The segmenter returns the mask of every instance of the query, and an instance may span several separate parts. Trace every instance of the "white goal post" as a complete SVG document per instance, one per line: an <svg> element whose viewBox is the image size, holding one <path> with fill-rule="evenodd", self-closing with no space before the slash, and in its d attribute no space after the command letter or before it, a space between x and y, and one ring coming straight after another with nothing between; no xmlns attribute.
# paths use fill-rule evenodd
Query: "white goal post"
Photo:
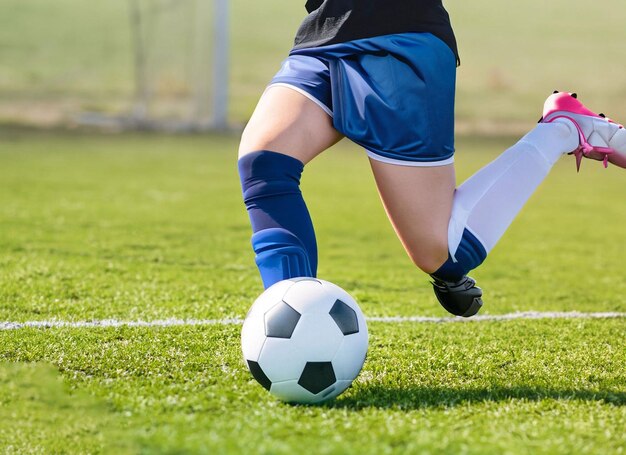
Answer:
<svg viewBox="0 0 626 455"><path fill-rule="evenodd" d="M227 117L228 115L228 80L229 74L228 70L229 60L229 9L228 0L214 0L214 36L213 69L213 127L216 129L226 129L228 125Z"/></svg>
<svg viewBox="0 0 626 455"><path fill-rule="evenodd" d="M121 129L138 129L176 131L228 130L229 42L229 0L127 0L131 41L134 94L126 112L118 115L104 115L100 113L82 113L78 121L83 124Z"/></svg>

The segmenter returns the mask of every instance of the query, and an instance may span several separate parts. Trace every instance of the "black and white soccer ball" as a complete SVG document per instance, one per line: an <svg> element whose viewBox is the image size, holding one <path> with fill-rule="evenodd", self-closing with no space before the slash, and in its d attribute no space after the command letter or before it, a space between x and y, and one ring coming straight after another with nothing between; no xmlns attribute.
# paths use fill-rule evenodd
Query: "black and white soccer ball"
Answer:
<svg viewBox="0 0 626 455"><path fill-rule="evenodd" d="M268 288L254 303L247 315L242 328L242 349L244 358L251 373L260 384L281 400L296 403L317 403L336 397L347 388L358 375L364 363L368 346L368 333L365 319L355 300L345 291L335 284L315 278L296 278L279 282Z"/></svg>

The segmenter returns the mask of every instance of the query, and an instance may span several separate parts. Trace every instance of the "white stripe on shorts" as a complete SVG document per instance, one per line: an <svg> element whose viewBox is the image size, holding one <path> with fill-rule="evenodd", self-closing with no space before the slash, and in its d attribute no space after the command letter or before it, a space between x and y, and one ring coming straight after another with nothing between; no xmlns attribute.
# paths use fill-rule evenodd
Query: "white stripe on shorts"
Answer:
<svg viewBox="0 0 626 455"><path fill-rule="evenodd" d="M366 152L369 157L374 160L390 164L413 167L433 167L442 166L454 163L454 158L453 156L444 160L436 161L409 161L399 160L382 156L370 150L366 150Z"/></svg>
<svg viewBox="0 0 626 455"><path fill-rule="evenodd" d="M281 82L277 82L267 86L266 90L271 87L278 86L289 88L300 93L312 101L320 107L331 117L333 117L333 113L326 105L316 98L313 95L298 87L287 83Z"/></svg>

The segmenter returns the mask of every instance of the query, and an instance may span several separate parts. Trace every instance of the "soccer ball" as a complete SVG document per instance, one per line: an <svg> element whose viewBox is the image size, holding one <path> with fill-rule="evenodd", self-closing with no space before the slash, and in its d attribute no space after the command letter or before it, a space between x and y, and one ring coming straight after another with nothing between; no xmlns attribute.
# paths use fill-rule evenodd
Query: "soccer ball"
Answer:
<svg viewBox="0 0 626 455"><path fill-rule="evenodd" d="M368 334L365 319L356 302L348 293L333 283L313 278L295 278L279 282L270 287L254 302L245 319L242 330L242 349L244 358L251 373L260 384L281 400L296 403L317 403L336 397L350 385L362 368L368 347Z"/></svg>

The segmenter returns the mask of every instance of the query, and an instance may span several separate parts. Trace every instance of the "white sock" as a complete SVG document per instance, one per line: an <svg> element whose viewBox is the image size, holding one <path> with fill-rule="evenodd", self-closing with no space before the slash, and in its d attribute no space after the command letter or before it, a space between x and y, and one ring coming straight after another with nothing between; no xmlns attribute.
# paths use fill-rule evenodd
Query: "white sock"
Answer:
<svg viewBox="0 0 626 455"><path fill-rule="evenodd" d="M455 192L448 236L450 253L454 261L454 254L459 246L465 229L471 232L485 248L488 253L499 240L523 206L561 156L574 150L579 142L577 130L569 120L539 124L518 142L463 183Z"/></svg>

